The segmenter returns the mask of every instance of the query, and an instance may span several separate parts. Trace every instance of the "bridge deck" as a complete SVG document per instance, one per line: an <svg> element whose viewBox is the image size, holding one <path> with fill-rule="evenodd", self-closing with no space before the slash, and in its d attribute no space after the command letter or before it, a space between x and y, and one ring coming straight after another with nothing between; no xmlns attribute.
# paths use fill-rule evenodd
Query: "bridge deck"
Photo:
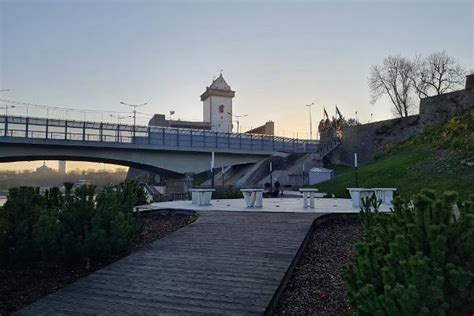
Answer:
<svg viewBox="0 0 474 316"><path fill-rule="evenodd" d="M20 311L20 314L162 314L262 314L266 311L307 235L317 214L218 212L211 211L200 213L199 219L194 223L160 240L154 242L143 249L44 298Z"/></svg>
<svg viewBox="0 0 474 316"><path fill-rule="evenodd" d="M36 117L6 116L0 115L0 141L13 141L38 140L45 144L72 145L70 144L86 146L97 144L107 146L145 148L152 150L157 148L192 149L196 151L212 151L219 150L251 152L257 151L268 152L299 153L319 153L319 141L315 140L283 137L268 135L245 133L219 132L195 129L147 126L133 126L101 122L83 121L72 121L61 119L40 118Z"/></svg>

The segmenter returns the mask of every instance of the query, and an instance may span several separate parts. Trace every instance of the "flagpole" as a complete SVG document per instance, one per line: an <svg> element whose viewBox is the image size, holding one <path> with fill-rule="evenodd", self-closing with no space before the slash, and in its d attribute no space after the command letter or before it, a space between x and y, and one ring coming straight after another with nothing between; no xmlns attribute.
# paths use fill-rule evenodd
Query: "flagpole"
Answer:
<svg viewBox="0 0 474 316"><path fill-rule="evenodd" d="M309 107L309 113L310 129L310 135L309 139L312 140L312 112L311 114L312 107L315 103L314 102L305 106Z"/></svg>

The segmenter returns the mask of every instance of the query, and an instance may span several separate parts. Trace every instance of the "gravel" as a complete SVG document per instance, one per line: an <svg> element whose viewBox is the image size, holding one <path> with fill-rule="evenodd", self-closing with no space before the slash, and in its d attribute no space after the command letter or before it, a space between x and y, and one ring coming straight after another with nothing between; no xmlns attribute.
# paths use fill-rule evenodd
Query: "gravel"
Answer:
<svg viewBox="0 0 474 316"><path fill-rule="evenodd" d="M326 220L322 219L320 223L316 222L314 231L310 238L298 263L284 291L277 304L273 315L353 315L349 302L346 284L341 275L343 266L349 261L353 254L355 241L363 235L363 227L357 215L330 215Z"/></svg>
<svg viewBox="0 0 474 316"><path fill-rule="evenodd" d="M113 257L100 260L95 260L88 263L80 262L73 265L45 263L38 263L28 267L0 268L0 315L8 315L21 308L36 301L40 298L55 291L60 288L73 282L103 267L112 263L152 242L165 236L190 223L195 219L194 215L188 215L176 214L171 211L169 213L151 212L140 214L140 220L143 225L142 231L132 239L129 247L125 252Z"/></svg>

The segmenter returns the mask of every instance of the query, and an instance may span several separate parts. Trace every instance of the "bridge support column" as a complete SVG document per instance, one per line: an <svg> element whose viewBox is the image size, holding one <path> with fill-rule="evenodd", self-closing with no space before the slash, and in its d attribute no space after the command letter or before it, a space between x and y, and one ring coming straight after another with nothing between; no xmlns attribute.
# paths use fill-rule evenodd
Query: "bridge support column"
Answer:
<svg viewBox="0 0 474 316"><path fill-rule="evenodd" d="M101 122L100 125L99 134L100 136L100 140L102 143L103 139L103 122Z"/></svg>

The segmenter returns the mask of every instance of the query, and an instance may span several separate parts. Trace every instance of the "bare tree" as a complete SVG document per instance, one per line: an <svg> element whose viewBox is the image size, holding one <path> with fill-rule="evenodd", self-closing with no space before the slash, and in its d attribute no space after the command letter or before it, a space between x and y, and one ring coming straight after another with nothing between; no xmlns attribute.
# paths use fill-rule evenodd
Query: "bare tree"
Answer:
<svg viewBox="0 0 474 316"><path fill-rule="evenodd" d="M453 90L462 87L464 81L465 71L457 62L455 59L447 55L445 51L441 51L432 54L423 59L419 57L415 58L414 62L416 70L413 72L412 82L418 96L422 98L434 95L439 95Z"/></svg>
<svg viewBox="0 0 474 316"><path fill-rule="evenodd" d="M371 67L369 79L369 87L371 91L371 102L374 103L383 96L388 96L394 107L395 114L401 117L406 117L411 113L415 104L412 96L414 89L412 78L413 78L415 70L414 63L407 58L398 55L396 56L390 56L386 58L381 66L375 66Z"/></svg>

